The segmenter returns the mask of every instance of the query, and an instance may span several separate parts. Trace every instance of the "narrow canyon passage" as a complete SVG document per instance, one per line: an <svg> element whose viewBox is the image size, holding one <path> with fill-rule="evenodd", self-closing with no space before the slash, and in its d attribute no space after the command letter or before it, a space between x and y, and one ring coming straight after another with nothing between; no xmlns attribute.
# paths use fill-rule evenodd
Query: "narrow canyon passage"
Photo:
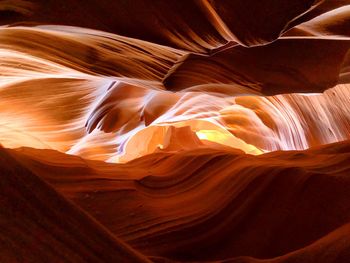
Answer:
<svg viewBox="0 0 350 263"><path fill-rule="evenodd" d="M159 0L63 0L0 0L0 262L217 262L346 263L350 257L350 195L350 0L296 0L292 1L216 0L165 1Z"/></svg>

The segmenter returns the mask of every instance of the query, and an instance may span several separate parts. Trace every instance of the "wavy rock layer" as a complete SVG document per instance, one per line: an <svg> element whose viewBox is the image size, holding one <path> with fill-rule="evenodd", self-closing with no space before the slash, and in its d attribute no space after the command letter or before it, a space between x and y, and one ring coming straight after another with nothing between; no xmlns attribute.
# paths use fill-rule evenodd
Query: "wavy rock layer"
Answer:
<svg viewBox="0 0 350 263"><path fill-rule="evenodd" d="M83 2L75 0L2 0L0 5L0 143L8 149L0 148L0 262L225 262L336 263L349 261L350 241L350 141L350 0L314 0L197 0L175 1L141 0L88 0Z"/></svg>
<svg viewBox="0 0 350 263"><path fill-rule="evenodd" d="M348 141L299 152L278 152L261 155L257 157L234 151L206 149L185 151L176 153L161 153L150 155L126 164L111 164L95 161L90 161L49 150L38 150L26 148L11 152L21 170L15 170L5 178L21 178L21 173L29 173L45 180L66 198L71 200L95 218L117 236L156 261L161 257L174 260L187 261L222 260L231 258L232 262L259 262L252 258L234 258L240 256L259 258L272 258L267 262L318 262L322 257L322 262L340 262L348 256L349 232L350 209L349 205L350 181L349 175L350 145ZM2 162L2 169L13 167L12 162ZM37 185L32 193L42 194L41 185ZM52 203L44 195L41 202ZM30 227L29 232L35 234L38 230ZM30 203L32 199L28 199L24 204ZM20 187L16 184L12 187ZM55 217L51 220L59 220Z"/></svg>
<svg viewBox="0 0 350 263"><path fill-rule="evenodd" d="M46 3L13 0L0 2L0 11L5 15L2 23L19 22L13 25L0 27L0 98L0 141L6 147L29 147L53 149L87 158L112 162L125 162L154 152L211 147L216 148L226 146L242 150L247 153L259 154L265 151L303 149L317 145L349 139L348 85L349 81L349 3L344 1L267 1L257 4L253 1L195 1L168 3L138 0L131 5L128 1L104 1L98 4L93 0L76 10L77 1L65 1L65 5L50 1ZM270 97L262 96L297 92L321 93L330 88L335 88L320 95L289 95ZM67 24L72 26L31 25L26 22ZM125 36L75 26L87 26L124 34ZM92 19L81 19L82 9ZM71 11L61 15L67 8ZM108 14L113 11L113 20ZM138 40L129 36L151 41Z"/></svg>
<svg viewBox="0 0 350 263"><path fill-rule="evenodd" d="M24 77L14 77L5 82L0 90L1 102L0 134L3 145L7 147L16 147L25 146L45 149L47 148L80 155L86 158L114 162L118 161L123 162L160 150L171 151L218 144L240 149L246 152L257 154L268 151L281 150L301 150L312 146L350 139L349 89L347 85L339 85L323 94L303 95L294 94L268 97L250 96L239 96L245 91L232 85L215 84L195 87L184 91L173 93L132 81L128 83L115 79L107 79L80 73L76 76L68 77L64 74L46 75L30 78L32 72ZM179 128L187 129L188 136L176 136Z"/></svg>
<svg viewBox="0 0 350 263"><path fill-rule="evenodd" d="M253 1L194 1L168 4L140 0L133 3L105 1L95 7L95 2L90 0L84 8L93 19L83 19L75 13L76 1L65 1L65 6L52 2L42 5L38 2L22 1L2 1L0 11L7 14L3 22L32 20L41 23L54 23L59 18L62 24L89 26L93 21L96 28L117 32L125 30L124 35L146 39L154 43L81 27L46 25L30 27L27 23L0 27L1 78L0 83L0 141L6 147L29 147L53 149L87 158L112 162L123 162L161 150L172 151L222 145L240 149L247 153L259 154L265 151L303 149L317 145L349 139L348 85L349 81L349 4L345 1L269 1L258 4ZM335 88L320 95L288 95L273 97L261 96L285 93L320 93L330 88ZM65 17L51 16L47 6L59 13L66 8L72 8ZM115 14L112 22L107 15L97 16L102 12L108 14L112 9ZM256 18L248 21L247 11ZM188 135L183 141L179 134Z"/></svg>
<svg viewBox="0 0 350 263"><path fill-rule="evenodd" d="M80 209L60 195L50 186L35 175L26 167L17 162L7 150L1 149L0 158L1 175L0 192L0 204L2 208L0 215L1 228L0 233L0 262L88 262L108 262L112 261L123 262L149 262L147 259L116 238L106 229Z"/></svg>
<svg viewBox="0 0 350 263"><path fill-rule="evenodd" d="M323 3L319 0L274 1L270 0L257 5L255 0L248 0L243 3L238 0L229 1L199 0L168 2L148 0L120 1L105 1L89 0L82 6L78 0L71 0L60 3L53 0L41 1L7 0L0 3L1 23L6 24L21 21L34 21L47 24L63 24L98 29L158 43L187 49L193 51L203 51L221 46L229 41L236 40L246 45L254 45L268 42L275 39L288 28L291 21ZM328 1L328 8L335 8L341 4ZM277 12L282 14L277 16ZM268 14L269 19L265 19Z"/></svg>

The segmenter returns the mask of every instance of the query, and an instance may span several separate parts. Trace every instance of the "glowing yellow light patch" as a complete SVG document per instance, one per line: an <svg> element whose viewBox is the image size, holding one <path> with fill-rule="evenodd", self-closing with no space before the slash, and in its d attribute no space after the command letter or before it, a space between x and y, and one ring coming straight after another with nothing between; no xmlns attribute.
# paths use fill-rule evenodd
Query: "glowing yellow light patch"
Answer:
<svg viewBox="0 0 350 263"><path fill-rule="evenodd" d="M225 142L228 138L228 136L224 134L223 133L216 130L201 130L196 132L197 137L202 140L206 140L210 141L224 144Z"/></svg>
<svg viewBox="0 0 350 263"><path fill-rule="evenodd" d="M197 137L201 140L205 140L232 147L233 148L240 149L247 153L255 155L262 154L263 152L259 149L252 145L246 143L242 140L238 138L237 138L230 133L229 132L225 133L222 132L217 130L200 130L196 132Z"/></svg>

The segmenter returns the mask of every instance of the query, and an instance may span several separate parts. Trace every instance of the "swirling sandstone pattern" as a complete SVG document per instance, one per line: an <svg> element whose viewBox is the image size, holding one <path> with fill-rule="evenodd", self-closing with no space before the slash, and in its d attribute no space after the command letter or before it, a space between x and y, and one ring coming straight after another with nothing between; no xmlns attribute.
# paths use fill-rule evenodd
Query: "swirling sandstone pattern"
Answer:
<svg viewBox="0 0 350 263"><path fill-rule="evenodd" d="M336 262L347 255L349 250L349 197L350 146L349 141L298 152L276 152L257 156L245 155L241 152L232 150L197 149L174 153L158 153L124 164L109 164L98 161L91 161L49 150L36 150L28 148L6 152L15 158L19 166L46 181L66 198L71 200L100 222L118 237L148 256L190 261L221 260L230 258L235 262L255 262L255 259L239 259L234 257L243 256L262 258L274 258L267 262L300 262L304 257L306 262L316 262L326 253L328 258L326 262ZM41 194L41 190L32 187L35 193Z"/></svg>
<svg viewBox="0 0 350 263"><path fill-rule="evenodd" d="M82 1L2 0L0 4L0 143L5 148L0 148L0 262L234 262L347 262L350 257L349 175L350 171L350 0L344 0L204 0L174 1L152 0L92 0Z"/></svg>

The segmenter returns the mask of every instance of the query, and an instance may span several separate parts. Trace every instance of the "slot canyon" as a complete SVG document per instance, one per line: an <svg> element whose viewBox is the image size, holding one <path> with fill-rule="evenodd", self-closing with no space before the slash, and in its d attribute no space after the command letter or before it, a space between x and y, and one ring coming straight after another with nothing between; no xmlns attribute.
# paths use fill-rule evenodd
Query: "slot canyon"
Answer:
<svg viewBox="0 0 350 263"><path fill-rule="evenodd" d="M0 263L102 262L148 262L161 263L184 262L281 263L350 263L350 0L21 0L0 0Z"/></svg>

